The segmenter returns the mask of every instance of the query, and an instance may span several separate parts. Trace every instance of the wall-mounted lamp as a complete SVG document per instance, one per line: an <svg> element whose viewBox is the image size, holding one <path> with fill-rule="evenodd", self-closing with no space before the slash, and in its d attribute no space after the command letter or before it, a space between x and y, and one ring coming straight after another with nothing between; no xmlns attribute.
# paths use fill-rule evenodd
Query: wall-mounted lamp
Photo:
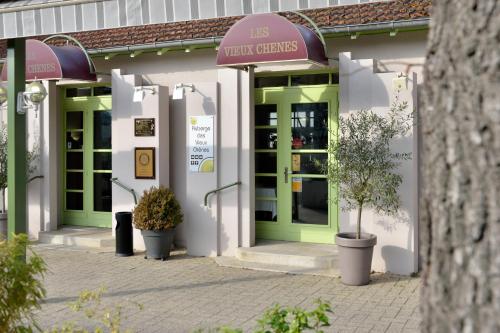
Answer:
<svg viewBox="0 0 500 333"><path fill-rule="evenodd" d="M360 32L355 32L357 33L352 33L350 36L351 39L354 40L358 38L360 34L358 33Z"/></svg>
<svg viewBox="0 0 500 333"><path fill-rule="evenodd" d="M26 91L22 91L18 93L17 98L17 108L16 110L19 115L24 115L28 109L33 108L35 112L36 118L39 106L47 96L47 92L45 88L42 83L38 81L34 81L26 87ZM4 107L7 103L7 88L0 86L0 107Z"/></svg>
<svg viewBox="0 0 500 333"><path fill-rule="evenodd" d="M161 56L166 53L171 49L168 48L163 48L159 50L155 53L159 56Z"/></svg>
<svg viewBox="0 0 500 333"><path fill-rule="evenodd" d="M186 54L187 53L189 53L193 50L189 47L185 49Z"/></svg>
<svg viewBox="0 0 500 333"><path fill-rule="evenodd" d="M138 86L134 88L133 102L142 102L145 96L146 91L152 95L154 95L156 92L155 88L152 87Z"/></svg>
<svg viewBox="0 0 500 333"><path fill-rule="evenodd" d="M192 93L193 91L194 93L195 89L194 84L190 84L178 83L180 84L176 84L174 88L173 97L174 100L179 100L183 99L184 95L184 88L190 88Z"/></svg>
<svg viewBox="0 0 500 333"><path fill-rule="evenodd" d="M116 56L118 54L116 53L112 53L105 55L104 59L106 60L110 60Z"/></svg>
<svg viewBox="0 0 500 333"><path fill-rule="evenodd" d="M392 37L395 37L397 35L398 31L397 29L392 29L394 30L391 30L389 34L391 38Z"/></svg>
<svg viewBox="0 0 500 333"><path fill-rule="evenodd" d="M6 105L7 99L7 89L5 87L1 86L0 87L0 109L1 109Z"/></svg>
<svg viewBox="0 0 500 333"><path fill-rule="evenodd" d="M135 51L131 53L130 56L132 58L134 58L138 56L144 52L142 51Z"/></svg>

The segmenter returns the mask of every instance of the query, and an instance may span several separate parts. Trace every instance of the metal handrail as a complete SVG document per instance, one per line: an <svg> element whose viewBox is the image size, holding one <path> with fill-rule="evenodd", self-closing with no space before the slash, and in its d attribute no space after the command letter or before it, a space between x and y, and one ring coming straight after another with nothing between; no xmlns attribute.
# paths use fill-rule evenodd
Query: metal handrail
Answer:
<svg viewBox="0 0 500 333"><path fill-rule="evenodd" d="M113 177L115 178L111 178L110 181L123 189L129 192L133 195L135 205L137 205L137 198L136 193L134 189L128 187L119 181L117 177Z"/></svg>
<svg viewBox="0 0 500 333"><path fill-rule="evenodd" d="M218 188L210 191L205 194L204 201L204 206L207 207L208 203L208 196L211 194L216 193L220 191L228 188L234 186L241 185L241 181L237 181L237 182L232 183Z"/></svg>

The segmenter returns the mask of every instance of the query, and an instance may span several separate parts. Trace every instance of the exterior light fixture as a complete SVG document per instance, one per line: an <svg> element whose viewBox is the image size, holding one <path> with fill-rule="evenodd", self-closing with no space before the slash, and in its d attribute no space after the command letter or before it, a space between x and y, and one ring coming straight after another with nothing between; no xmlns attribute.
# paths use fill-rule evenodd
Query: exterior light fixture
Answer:
<svg viewBox="0 0 500 333"><path fill-rule="evenodd" d="M166 53L171 49L168 48L163 48L161 49L156 52L158 56L161 56Z"/></svg>
<svg viewBox="0 0 500 333"><path fill-rule="evenodd" d="M395 37L397 35L398 31L397 29L393 29L395 30L391 30L389 34L391 38L392 37Z"/></svg>
<svg viewBox="0 0 500 333"><path fill-rule="evenodd" d="M104 59L106 60L110 60L116 56L118 54L114 53L110 53L110 54L105 55Z"/></svg>
<svg viewBox="0 0 500 333"><path fill-rule="evenodd" d="M37 114L39 106L47 96L47 92L43 84L39 81L34 81L28 85L25 92L19 92L17 96L17 113L22 115L26 113L26 110L33 108Z"/></svg>
<svg viewBox="0 0 500 333"><path fill-rule="evenodd" d="M135 51L129 55L131 56L129 57L134 58L138 56L144 52L142 51Z"/></svg>
<svg viewBox="0 0 500 333"><path fill-rule="evenodd" d="M156 91L153 87L137 86L138 87L134 87L133 103L134 102L142 102L145 97L146 92L148 92L152 95L153 95L157 92Z"/></svg>
<svg viewBox="0 0 500 333"><path fill-rule="evenodd" d="M190 48L186 48L185 51L187 53L189 53L193 50Z"/></svg>
<svg viewBox="0 0 500 333"><path fill-rule="evenodd" d="M184 88L190 88L192 93L193 91L194 93L195 89L194 84L190 83L188 84L180 83L175 85L173 95L173 100L179 100L183 99L184 95Z"/></svg>
<svg viewBox="0 0 500 333"><path fill-rule="evenodd" d="M359 34L359 32L355 32L357 33L352 33L350 36L351 40L354 40L358 38Z"/></svg>
<svg viewBox="0 0 500 333"><path fill-rule="evenodd" d="M5 103L6 105L7 99L7 89L5 87L1 86L0 87L0 108L4 106Z"/></svg>

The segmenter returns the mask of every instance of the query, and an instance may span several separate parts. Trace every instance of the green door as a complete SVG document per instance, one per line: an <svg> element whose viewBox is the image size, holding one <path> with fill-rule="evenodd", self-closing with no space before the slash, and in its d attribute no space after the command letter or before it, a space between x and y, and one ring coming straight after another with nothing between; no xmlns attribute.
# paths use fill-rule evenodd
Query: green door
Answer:
<svg viewBox="0 0 500 333"><path fill-rule="evenodd" d="M333 194L336 188L328 182L317 163L325 163L329 157L327 149L332 133L336 133L338 114L338 86L323 85L319 86L270 88L256 89L255 124L255 196L256 238L321 243L333 243L338 223L338 208Z"/></svg>
<svg viewBox="0 0 500 333"><path fill-rule="evenodd" d="M70 225L102 227L111 227L112 222L111 211L111 185L110 180L112 171L111 162L111 96L93 96L90 92L90 96L63 98L63 145L62 149L63 155L63 224Z"/></svg>

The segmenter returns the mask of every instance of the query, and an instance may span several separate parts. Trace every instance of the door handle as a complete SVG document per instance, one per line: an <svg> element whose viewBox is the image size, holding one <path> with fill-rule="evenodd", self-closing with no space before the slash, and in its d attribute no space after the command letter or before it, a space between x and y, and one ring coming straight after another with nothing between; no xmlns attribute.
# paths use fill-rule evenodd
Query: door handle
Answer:
<svg viewBox="0 0 500 333"><path fill-rule="evenodd" d="M288 177L289 173L288 171L288 167L285 167L284 169L285 183L288 183Z"/></svg>

